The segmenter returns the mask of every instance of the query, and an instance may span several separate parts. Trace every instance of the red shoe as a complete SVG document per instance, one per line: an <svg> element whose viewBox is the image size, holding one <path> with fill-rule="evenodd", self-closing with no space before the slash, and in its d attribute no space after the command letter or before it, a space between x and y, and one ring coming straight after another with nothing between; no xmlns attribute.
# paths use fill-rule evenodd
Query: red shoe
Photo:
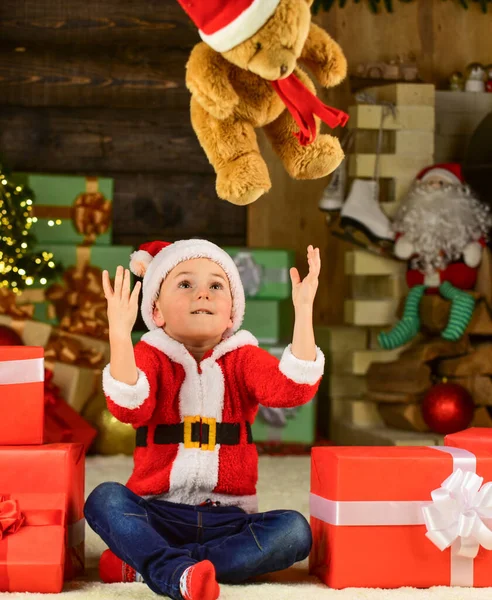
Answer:
<svg viewBox="0 0 492 600"><path fill-rule="evenodd" d="M99 563L99 575L101 580L105 583L130 582L136 582L136 571L130 566L116 556L111 550L107 549L101 555Z"/></svg>
<svg viewBox="0 0 492 600"><path fill-rule="evenodd" d="M180 584L180 592L185 600L217 600L220 593L220 589L215 577L215 569L213 564L209 560L204 560L186 569L181 577Z"/></svg>

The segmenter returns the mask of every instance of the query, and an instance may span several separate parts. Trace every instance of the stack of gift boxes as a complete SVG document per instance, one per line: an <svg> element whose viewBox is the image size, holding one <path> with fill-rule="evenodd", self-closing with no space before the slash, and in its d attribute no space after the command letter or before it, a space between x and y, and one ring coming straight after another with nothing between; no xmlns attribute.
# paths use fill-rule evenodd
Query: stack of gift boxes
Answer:
<svg viewBox="0 0 492 600"><path fill-rule="evenodd" d="M113 179L66 175L16 173L15 178L18 183L26 186L34 192L33 216L36 220L31 229L37 240L37 250L51 253L54 261L63 264L63 275L49 286L33 285L16 298L7 291L3 291L4 297L0 303L0 322L17 330L26 344L45 347L46 368L53 372L52 381L68 405L78 413L82 413L101 393L101 370L109 360L109 349L106 304L102 287L102 271L106 269L112 278L118 265L127 266L134 247L112 245L112 226L111 211L113 192ZM59 402L56 406L47 406L47 414L62 416L68 409ZM86 444L88 429L85 434L79 430L78 438ZM68 432L66 427L65 436L68 440Z"/></svg>
<svg viewBox="0 0 492 600"><path fill-rule="evenodd" d="M85 524L83 518L85 453L84 444L72 443L45 444L44 424L45 389L43 348L32 346L0 346L0 405L2 413L0 424L0 591L19 592L61 592L64 582L82 573L84 569L84 538Z"/></svg>
<svg viewBox="0 0 492 600"><path fill-rule="evenodd" d="M444 446L370 447L318 447L312 449L310 510L313 545L310 557L310 571L332 588L363 587L382 588L448 586L485 587L492 586L492 429L473 428L446 436Z"/></svg>
<svg viewBox="0 0 492 600"><path fill-rule="evenodd" d="M287 249L276 249L225 247L224 249L233 259L239 271L246 296L246 309L242 328L251 332L258 340L260 346L280 359L285 348L292 340L294 317L292 298L292 291L289 270L295 263L295 252ZM266 442L288 444L302 444L311 445L315 438L316 412L316 398L306 405L292 409L274 409L261 406L252 428L254 442Z"/></svg>

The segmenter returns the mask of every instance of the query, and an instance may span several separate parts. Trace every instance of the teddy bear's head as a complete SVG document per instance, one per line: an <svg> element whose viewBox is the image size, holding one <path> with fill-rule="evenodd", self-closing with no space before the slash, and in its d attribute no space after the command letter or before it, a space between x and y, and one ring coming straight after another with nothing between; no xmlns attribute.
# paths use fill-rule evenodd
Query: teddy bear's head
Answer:
<svg viewBox="0 0 492 600"><path fill-rule="evenodd" d="M273 14L254 35L228 51L222 52L223 57L236 66L254 73L266 80L275 80L287 77L292 73L308 36L311 19L310 6L314 0L280 0Z"/></svg>

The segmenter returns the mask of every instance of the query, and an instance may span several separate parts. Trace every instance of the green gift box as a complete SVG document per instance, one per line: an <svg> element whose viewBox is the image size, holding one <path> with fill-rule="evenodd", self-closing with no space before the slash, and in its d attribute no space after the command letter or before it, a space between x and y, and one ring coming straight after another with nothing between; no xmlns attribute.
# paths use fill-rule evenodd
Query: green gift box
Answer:
<svg viewBox="0 0 492 600"><path fill-rule="evenodd" d="M246 304L245 317L241 328L250 331L258 340L261 344L275 344L283 340L292 338L294 318L294 311L291 299L278 300L260 299L246 299Z"/></svg>
<svg viewBox="0 0 492 600"><path fill-rule="evenodd" d="M132 331L131 333L131 337L133 345L135 345L139 342L141 338L146 332L147 331Z"/></svg>
<svg viewBox="0 0 492 600"><path fill-rule="evenodd" d="M53 253L53 261L62 263L64 269L78 265L89 264L104 270L108 270L110 278L114 278L118 265L128 268L130 256L134 249L132 246L119 245L109 246L79 246L71 244L43 243L36 246L36 251L45 251Z"/></svg>
<svg viewBox="0 0 492 600"><path fill-rule="evenodd" d="M225 251L232 257L238 269L245 292L247 298L283 299L291 297L291 284L289 270L295 263L295 251L283 249L247 248L237 247L224 247Z"/></svg>
<svg viewBox="0 0 492 600"><path fill-rule="evenodd" d="M313 444L315 440L316 414L317 397L302 406L286 409L260 406L255 421L252 426L252 434L254 442L271 442ZM261 346L271 354L275 356L280 360L284 350L284 346Z"/></svg>
<svg viewBox="0 0 492 600"><path fill-rule="evenodd" d="M30 231L36 236L38 243L81 244L84 239L84 234L78 232L72 221L72 205L79 194L87 192L100 192L107 200L112 201L113 195L113 178L100 178L69 175L59 175L28 173L15 173L14 178L17 182L30 188L35 194L33 213L37 220L32 226ZM112 233L111 221L107 230L96 237L93 243L97 245L106 246L111 245ZM61 220L61 224L55 224L57 220Z"/></svg>

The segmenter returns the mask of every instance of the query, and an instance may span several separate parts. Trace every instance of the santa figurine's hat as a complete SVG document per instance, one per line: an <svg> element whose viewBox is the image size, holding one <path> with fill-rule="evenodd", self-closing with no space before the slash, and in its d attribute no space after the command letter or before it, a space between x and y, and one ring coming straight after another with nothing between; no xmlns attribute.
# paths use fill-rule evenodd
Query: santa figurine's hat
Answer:
<svg viewBox="0 0 492 600"><path fill-rule="evenodd" d="M457 163L441 163L423 169L417 176L417 180L422 183L424 183L432 177L439 177L448 183L454 185L461 185L465 183L462 172L461 164Z"/></svg>
<svg viewBox="0 0 492 600"><path fill-rule="evenodd" d="M226 252L216 245L206 240L199 239L179 240L174 243L155 241L142 244L137 251L130 255L130 270L136 275L143 278L141 312L143 319L149 330L158 329L153 319L154 304L160 290L162 282L170 271L180 263L187 260L199 258L207 258L218 264L224 271L228 277L233 301L232 316L233 326L225 332L225 338L236 332L240 327L244 317L245 305L245 295L238 270L233 260Z"/></svg>
<svg viewBox="0 0 492 600"><path fill-rule="evenodd" d="M280 0L177 0L198 28L200 36L204 42L217 52L226 52L250 38L266 23L276 10Z"/></svg>

